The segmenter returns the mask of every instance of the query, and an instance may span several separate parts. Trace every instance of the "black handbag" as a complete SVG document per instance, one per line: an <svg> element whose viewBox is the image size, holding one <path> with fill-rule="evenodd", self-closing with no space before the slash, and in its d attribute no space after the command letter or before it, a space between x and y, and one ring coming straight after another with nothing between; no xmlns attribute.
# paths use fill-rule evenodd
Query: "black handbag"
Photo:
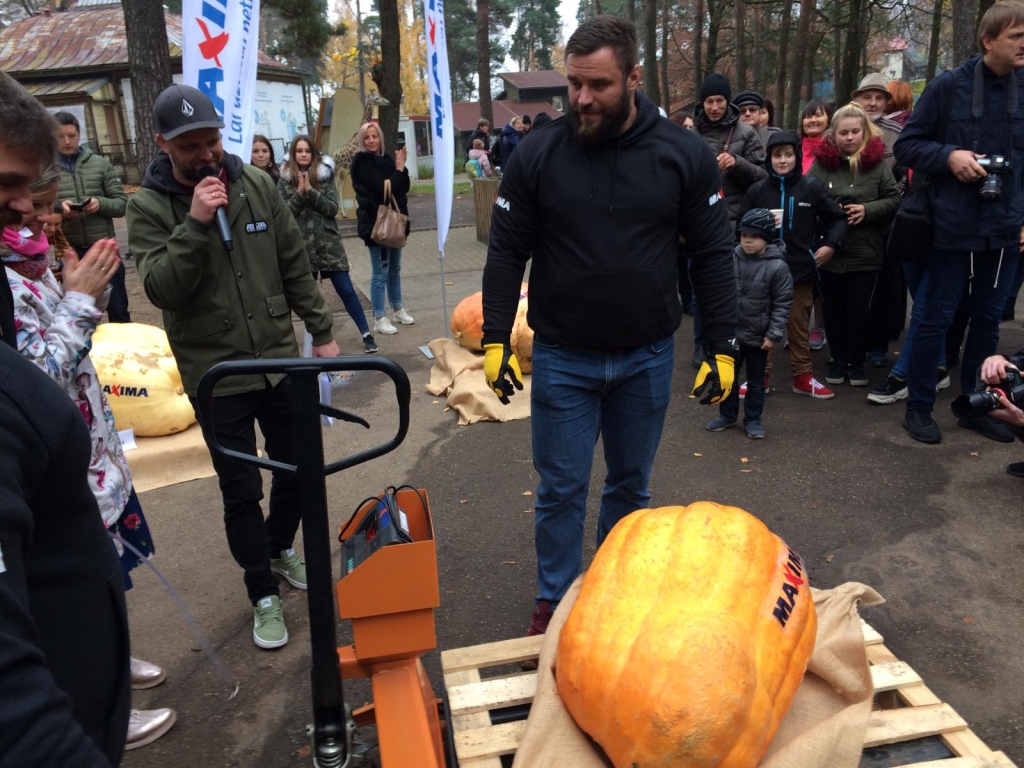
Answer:
<svg viewBox="0 0 1024 768"><path fill-rule="evenodd" d="M931 197L931 180L925 173L914 173L910 188L906 193L894 218L886 246L887 253L901 261L926 260L931 249L934 219ZM933 139L944 142L949 119L957 89L956 74Z"/></svg>

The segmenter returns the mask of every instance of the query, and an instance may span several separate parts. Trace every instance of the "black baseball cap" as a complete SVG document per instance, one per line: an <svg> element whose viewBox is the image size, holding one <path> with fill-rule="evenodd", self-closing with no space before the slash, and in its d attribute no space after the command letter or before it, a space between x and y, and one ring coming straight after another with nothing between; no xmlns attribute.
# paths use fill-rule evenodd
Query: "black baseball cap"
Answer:
<svg viewBox="0 0 1024 768"><path fill-rule="evenodd" d="M157 98L154 104L154 122L157 133L167 140L192 130L208 128L224 129L224 124L218 115L211 100L198 89L186 85L174 84L164 89Z"/></svg>

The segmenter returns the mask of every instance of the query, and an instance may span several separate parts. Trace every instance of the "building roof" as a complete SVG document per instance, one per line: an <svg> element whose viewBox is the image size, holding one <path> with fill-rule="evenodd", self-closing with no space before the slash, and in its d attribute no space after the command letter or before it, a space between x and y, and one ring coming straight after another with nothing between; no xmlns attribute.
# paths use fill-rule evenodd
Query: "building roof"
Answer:
<svg viewBox="0 0 1024 768"><path fill-rule="evenodd" d="M500 127L509 123L513 117L529 114L532 118L543 111L555 119L562 117L562 113L546 102L521 102L510 100L492 100L493 119L493 125ZM475 129L481 116L479 101L473 102L459 102L453 104L453 122L457 131L471 131Z"/></svg>
<svg viewBox="0 0 1024 768"><path fill-rule="evenodd" d="M118 3L85 7L57 13L44 13L11 24L0 31L0 70L17 75L27 75L99 67L128 67L128 52L122 6ZM180 16L165 11L170 57L180 59L182 55L182 21ZM282 64L259 51L257 61L260 66L282 68Z"/></svg>
<svg viewBox="0 0 1024 768"><path fill-rule="evenodd" d="M105 77L89 78L65 80L50 80L40 81L24 84L24 88L28 93L37 98L49 96L84 94L91 94L109 83L109 79Z"/></svg>
<svg viewBox="0 0 1024 768"><path fill-rule="evenodd" d="M550 88L568 86L568 82L565 75L555 70L542 70L513 73L500 73L499 77L520 90L535 88Z"/></svg>

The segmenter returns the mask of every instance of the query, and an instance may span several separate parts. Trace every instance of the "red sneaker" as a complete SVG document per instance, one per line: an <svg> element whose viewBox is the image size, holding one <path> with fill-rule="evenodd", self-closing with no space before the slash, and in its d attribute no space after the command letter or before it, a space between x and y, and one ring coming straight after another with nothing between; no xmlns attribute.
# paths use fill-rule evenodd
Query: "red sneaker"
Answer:
<svg viewBox="0 0 1024 768"><path fill-rule="evenodd" d="M532 636L545 634L553 613L550 603L544 599L537 602L533 613L528 631L526 636Z"/></svg>
<svg viewBox="0 0 1024 768"><path fill-rule="evenodd" d="M745 399L748 391L748 384L745 380L740 386L739 393L739 399ZM770 393L770 380L768 376L766 376L764 390L765 394Z"/></svg>
<svg viewBox="0 0 1024 768"><path fill-rule="evenodd" d="M820 383L810 374L793 377L793 392L798 394L810 396L815 399L832 399L834 396L834 392Z"/></svg>
<svg viewBox="0 0 1024 768"><path fill-rule="evenodd" d="M549 601L542 600L537 602L531 620L529 628L527 632L527 636L533 636L545 634L553 614ZM535 658L525 660L521 662L521 668L525 671L535 671L538 667L539 659Z"/></svg>

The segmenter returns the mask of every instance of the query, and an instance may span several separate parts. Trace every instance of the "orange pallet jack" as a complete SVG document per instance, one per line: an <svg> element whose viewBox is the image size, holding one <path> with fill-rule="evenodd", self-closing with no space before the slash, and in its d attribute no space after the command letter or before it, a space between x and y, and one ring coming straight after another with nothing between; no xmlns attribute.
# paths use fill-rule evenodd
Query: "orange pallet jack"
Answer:
<svg viewBox="0 0 1024 768"><path fill-rule="evenodd" d="M234 361L215 364L200 380L197 395L204 435L214 451L226 458L298 477L307 578L311 642L311 686L314 722L307 728L316 768L351 768L367 764L367 753L373 745L356 741L356 728L376 723L380 768L452 768L456 767L451 729L441 727L447 721L445 701L436 699L419 656L436 648L433 609L440 605L433 525L424 490L397 490L390 515L374 498L364 502L341 530L342 552L357 553L342 565L343 577L336 584L338 616L352 621L354 644L338 649L325 477L393 451L405 439L409 424L410 384L404 369L387 358L333 358ZM213 423L215 384L230 376L283 374L292 379L296 460L294 465L233 451L221 445L208 427ZM320 403L318 377L323 371L380 371L393 381L398 403L398 430L389 442L325 465L320 415L370 428L361 417ZM342 680L364 678L371 680L374 703L353 711L343 700ZM385 545L385 532L392 534L392 544Z"/></svg>

